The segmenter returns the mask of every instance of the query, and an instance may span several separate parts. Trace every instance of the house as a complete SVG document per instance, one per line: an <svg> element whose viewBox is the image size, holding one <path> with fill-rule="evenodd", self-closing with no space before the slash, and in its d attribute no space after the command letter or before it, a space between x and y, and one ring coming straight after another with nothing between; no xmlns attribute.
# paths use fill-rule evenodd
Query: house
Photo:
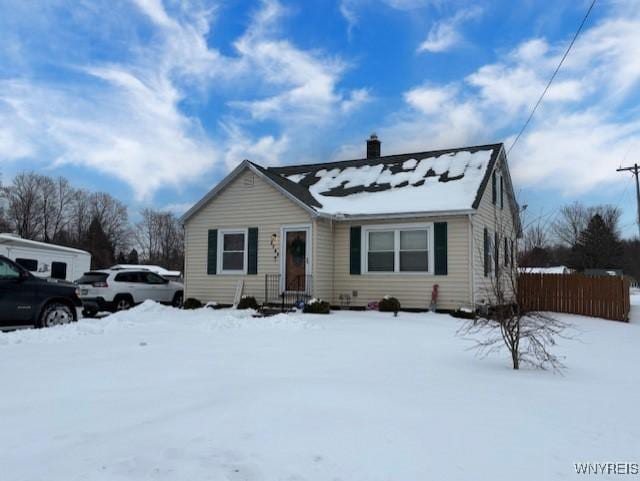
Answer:
<svg viewBox="0 0 640 481"><path fill-rule="evenodd" d="M497 269L514 265L515 241L520 231L519 215L503 143L388 156L381 156L381 143L374 134L367 142L366 158L326 163L265 167L245 160L181 217L185 228L185 296L231 304L239 281L243 281L244 292L260 301L277 301L280 292L301 291L335 305L364 306L387 295L396 296L406 308L428 309L434 284L439 286L438 308L446 309L473 306L489 300L490 285Z"/></svg>

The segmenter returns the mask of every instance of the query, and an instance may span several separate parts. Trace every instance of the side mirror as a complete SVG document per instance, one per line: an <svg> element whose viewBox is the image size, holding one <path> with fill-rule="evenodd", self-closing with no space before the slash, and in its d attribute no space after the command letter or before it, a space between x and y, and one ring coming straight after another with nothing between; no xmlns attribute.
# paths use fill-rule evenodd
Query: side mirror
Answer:
<svg viewBox="0 0 640 481"><path fill-rule="evenodd" d="M30 278L30 276L28 272L26 271L20 271L20 274L18 279L20 283Z"/></svg>

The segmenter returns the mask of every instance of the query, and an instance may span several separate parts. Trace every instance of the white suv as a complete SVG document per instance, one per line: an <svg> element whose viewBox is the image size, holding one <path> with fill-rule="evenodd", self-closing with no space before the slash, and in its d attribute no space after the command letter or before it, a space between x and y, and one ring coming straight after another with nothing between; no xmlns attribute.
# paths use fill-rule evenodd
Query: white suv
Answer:
<svg viewBox="0 0 640 481"><path fill-rule="evenodd" d="M80 289L80 296L84 306L84 317L91 317L100 311L114 311L124 310L148 299L178 307L182 304L184 284L168 280L150 271L141 269L107 269L87 272L76 282Z"/></svg>

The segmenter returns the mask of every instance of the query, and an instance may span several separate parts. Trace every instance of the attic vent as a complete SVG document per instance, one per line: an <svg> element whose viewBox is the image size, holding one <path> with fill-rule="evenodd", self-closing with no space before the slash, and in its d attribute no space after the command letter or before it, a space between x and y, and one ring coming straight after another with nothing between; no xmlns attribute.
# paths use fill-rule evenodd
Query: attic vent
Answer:
<svg viewBox="0 0 640 481"><path fill-rule="evenodd" d="M255 184L255 180L254 175L248 175L244 177L243 182L244 187L248 188L252 188Z"/></svg>

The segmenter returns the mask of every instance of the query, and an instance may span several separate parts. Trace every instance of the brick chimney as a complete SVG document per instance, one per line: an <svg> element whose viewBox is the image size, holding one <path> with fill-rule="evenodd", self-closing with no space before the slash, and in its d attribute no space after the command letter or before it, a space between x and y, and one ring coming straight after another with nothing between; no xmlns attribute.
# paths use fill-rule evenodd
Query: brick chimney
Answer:
<svg viewBox="0 0 640 481"><path fill-rule="evenodd" d="M381 143L378 139L377 135L373 132L370 137L367 141L367 153L366 158L369 159L376 158L381 156Z"/></svg>

